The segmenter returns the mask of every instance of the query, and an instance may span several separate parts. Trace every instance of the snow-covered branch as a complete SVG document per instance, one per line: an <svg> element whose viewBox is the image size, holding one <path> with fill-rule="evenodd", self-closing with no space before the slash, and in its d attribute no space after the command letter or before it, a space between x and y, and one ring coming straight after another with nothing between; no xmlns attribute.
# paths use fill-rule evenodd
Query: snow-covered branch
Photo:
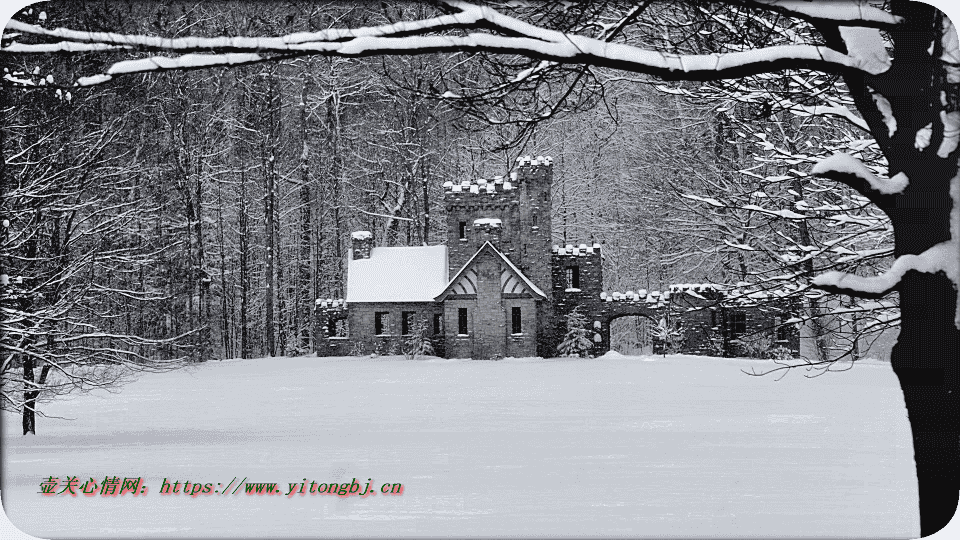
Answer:
<svg viewBox="0 0 960 540"><path fill-rule="evenodd" d="M878 276L864 277L842 272L829 272L814 278L813 285L829 292L865 298L879 298L896 289L904 274L912 270L927 273L943 272L952 279L960 271L957 254L960 250L960 242L954 241L940 243L918 255L905 255L898 258L889 270Z"/></svg>
<svg viewBox="0 0 960 540"><path fill-rule="evenodd" d="M880 28L887 28L900 22L901 18L871 5L866 0L831 0L830 2L816 3L805 0L747 0L744 4L768 10L803 19L813 23L843 23L848 26L853 25Z"/></svg>
<svg viewBox="0 0 960 540"><path fill-rule="evenodd" d="M899 173L890 178L881 178L875 175L859 160L848 154L839 153L818 162L810 171L814 175L843 183L856 190L882 209L890 208L892 196L901 193L907 187L909 180L903 172Z"/></svg>
<svg viewBox="0 0 960 540"><path fill-rule="evenodd" d="M108 69L106 74L100 74L87 77L82 77L77 80L77 86L90 86L100 84L109 80L116 75L132 73L143 73L153 71L164 71L194 69L216 66L234 66L261 62L266 59L257 54L229 53L225 54L186 54L175 58L156 56L144 59L122 61L114 64Z"/></svg>
<svg viewBox="0 0 960 540"><path fill-rule="evenodd" d="M715 54L679 55L543 28L500 13L493 9L460 2L450 2L461 12L424 19L370 27L333 29L274 37L195 37L171 39L145 35L79 31L61 28L51 30L17 21L9 22L8 30L63 40L40 48L13 43L0 50L7 53L74 52L119 47L150 52L162 51L184 53L176 59L163 56L114 63L100 74L82 78L82 84L99 84L116 74L142 73L166 69L189 69L201 67L224 66L263 60L256 55L284 54L353 57L421 54L433 52L486 52L498 54L518 54L547 61L587 64L658 76L665 79L714 80L739 77L786 69L813 69L834 73L852 69L874 74L884 71L887 66L855 54L845 54L825 46L802 44L781 45ZM804 14L806 9L788 3L774 3L776 8ZM834 14L842 20L847 21L848 6ZM452 30L459 33L442 35L436 33ZM461 31L474 31L465 35Z"/></svg>

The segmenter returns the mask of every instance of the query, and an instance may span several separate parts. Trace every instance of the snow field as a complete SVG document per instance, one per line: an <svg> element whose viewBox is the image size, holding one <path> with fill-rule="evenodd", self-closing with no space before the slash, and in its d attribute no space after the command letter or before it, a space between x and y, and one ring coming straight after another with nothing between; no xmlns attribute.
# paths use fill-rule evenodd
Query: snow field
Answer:
<svg viewBox="0 0 960 540"><path fill-rule="evenodd" d="M278 358L208 362L188 371L145 375L116 394L90 394L48 405L47 413L77 420L38 419L38 437L20 437L18 418L4 414L3 505L13 524L39 537L364 536L738 536L916 536L919 530L909 427L894 374L886 364L866 362L849 371L808 380L796 372L784 378L747 376L740 369L771 367L767 362L685 356L626 357L612 354L602 359L406 360L401 357L357 358ZM338 498L325 496L160 496L163 478L227 484L233 477L287 486L300 481L404 483L404 495ZM150 490L146 497L41 497L38 483L48 476L142 476Z"/></svg>

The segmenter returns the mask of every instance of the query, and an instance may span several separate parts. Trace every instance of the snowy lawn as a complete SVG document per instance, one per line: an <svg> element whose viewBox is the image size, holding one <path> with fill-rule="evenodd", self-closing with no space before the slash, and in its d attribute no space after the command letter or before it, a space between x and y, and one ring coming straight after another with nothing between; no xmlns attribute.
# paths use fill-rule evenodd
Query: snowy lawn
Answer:
<svg viewBox="0 0 960 540"><path fill-rule="evenodd" d="M76 420L38 419L38 437L18 436L19 418L3 414L2 502L8 516L20 529L39 537L222 536L564 536L918 536L917 498L908 425L897 380L887 364L865 362L847 372L809 379L796 372L782 379L745 376L740 369L772 366L765 362L685 356L592 359L406 360L401 357L361 358L281 358L209 362L189 371L146 375L115 394L89 394L47 406L47 413ZM334 496L160 495L162 479L227 485L234 478L277 483L286 493L291 482L346 482L403 483L404 494L341 498ZM48 476L143 477L150 491L143 497L45 497L38 494L40 481Z"/></svg>

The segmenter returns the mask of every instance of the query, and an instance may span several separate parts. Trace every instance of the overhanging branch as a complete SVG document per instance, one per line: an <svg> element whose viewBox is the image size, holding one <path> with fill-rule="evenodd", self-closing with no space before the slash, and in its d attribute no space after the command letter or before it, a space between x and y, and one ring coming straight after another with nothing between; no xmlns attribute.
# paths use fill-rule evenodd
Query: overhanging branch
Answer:
<svg viewBox="0 0 960 540"><path fill-rule="evenodd" d="M440 52L485 52L497 54L516 54L547 61L592 65L651 75L670 80L713 80L743 77L760 73L790 69L806 69L833 72L868 69L860 59L825 46L811 45L781 45L746 51L701 55L676 55L543 28L500 13L490 8L451 1L461 12L417 21L401 22L389 25L293 34L279 37L229 37L168 39L152 36L58 29L52 30L12 20L7 28L20 32L64 40L39 49L14 43L0 50L5 53L70 52L93 51L111 47L120 47L147 52L174 52L183 54L174 58L159 56L114 63L101 74L81 79L87 84L99 84L116 75L178 69L233 65L242 54L242 63L254 62L252 55L280 54L362 57L385 55L415 55ZM465 35L436 35L449 30L476 31Z"/></svg>

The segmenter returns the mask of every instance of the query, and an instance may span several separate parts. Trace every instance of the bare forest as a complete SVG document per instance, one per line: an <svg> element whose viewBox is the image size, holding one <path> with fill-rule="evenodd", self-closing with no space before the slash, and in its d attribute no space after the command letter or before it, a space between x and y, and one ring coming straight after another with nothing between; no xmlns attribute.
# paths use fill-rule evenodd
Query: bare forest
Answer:
<svg viewBox="0 0 960 540"><path fill-rule="evenodd" d="M785 324L801 326L808 345L799 364L769 364L763 373L801 366L807 375L851 367L879 337L913 321L906 344L940 335L956 343L956 294L951 282L950 186L956 176L960 124L956 93L960 57L954 26L941 13L906 2L835 2L820 10L776 0L724 2L505 3L487 11L464 4L41 2L18 11L3 37L0 271L2 278L3 407L24 411L24 432L33 432L37 402L74 390L115 385L136 370L165 370L216 359L308 355L313 349L315 300L343 298L344 262L352 231L367 230L384 246L432 245L444 240L443 181L507 174L519 155L553 156L553 238L556 245L598 242L604 246L604 276L610 291L659 290L680 282L722 285L731 302L760 305L769 300L795 299L802 308ZM929 383L921 361L901 360L903 388ZM945 300L934 315L917 315L917 287ZM918 197L936 198L922 227L913 213ZM912 94L897 85L926 78L936 82ZM900 195L922 177L932 179L921 195ZM955 368L937 363L940 382L955 383ZM904 293L914 314L900 316ZM933 161L949 164L921 175Z"/></svg>

